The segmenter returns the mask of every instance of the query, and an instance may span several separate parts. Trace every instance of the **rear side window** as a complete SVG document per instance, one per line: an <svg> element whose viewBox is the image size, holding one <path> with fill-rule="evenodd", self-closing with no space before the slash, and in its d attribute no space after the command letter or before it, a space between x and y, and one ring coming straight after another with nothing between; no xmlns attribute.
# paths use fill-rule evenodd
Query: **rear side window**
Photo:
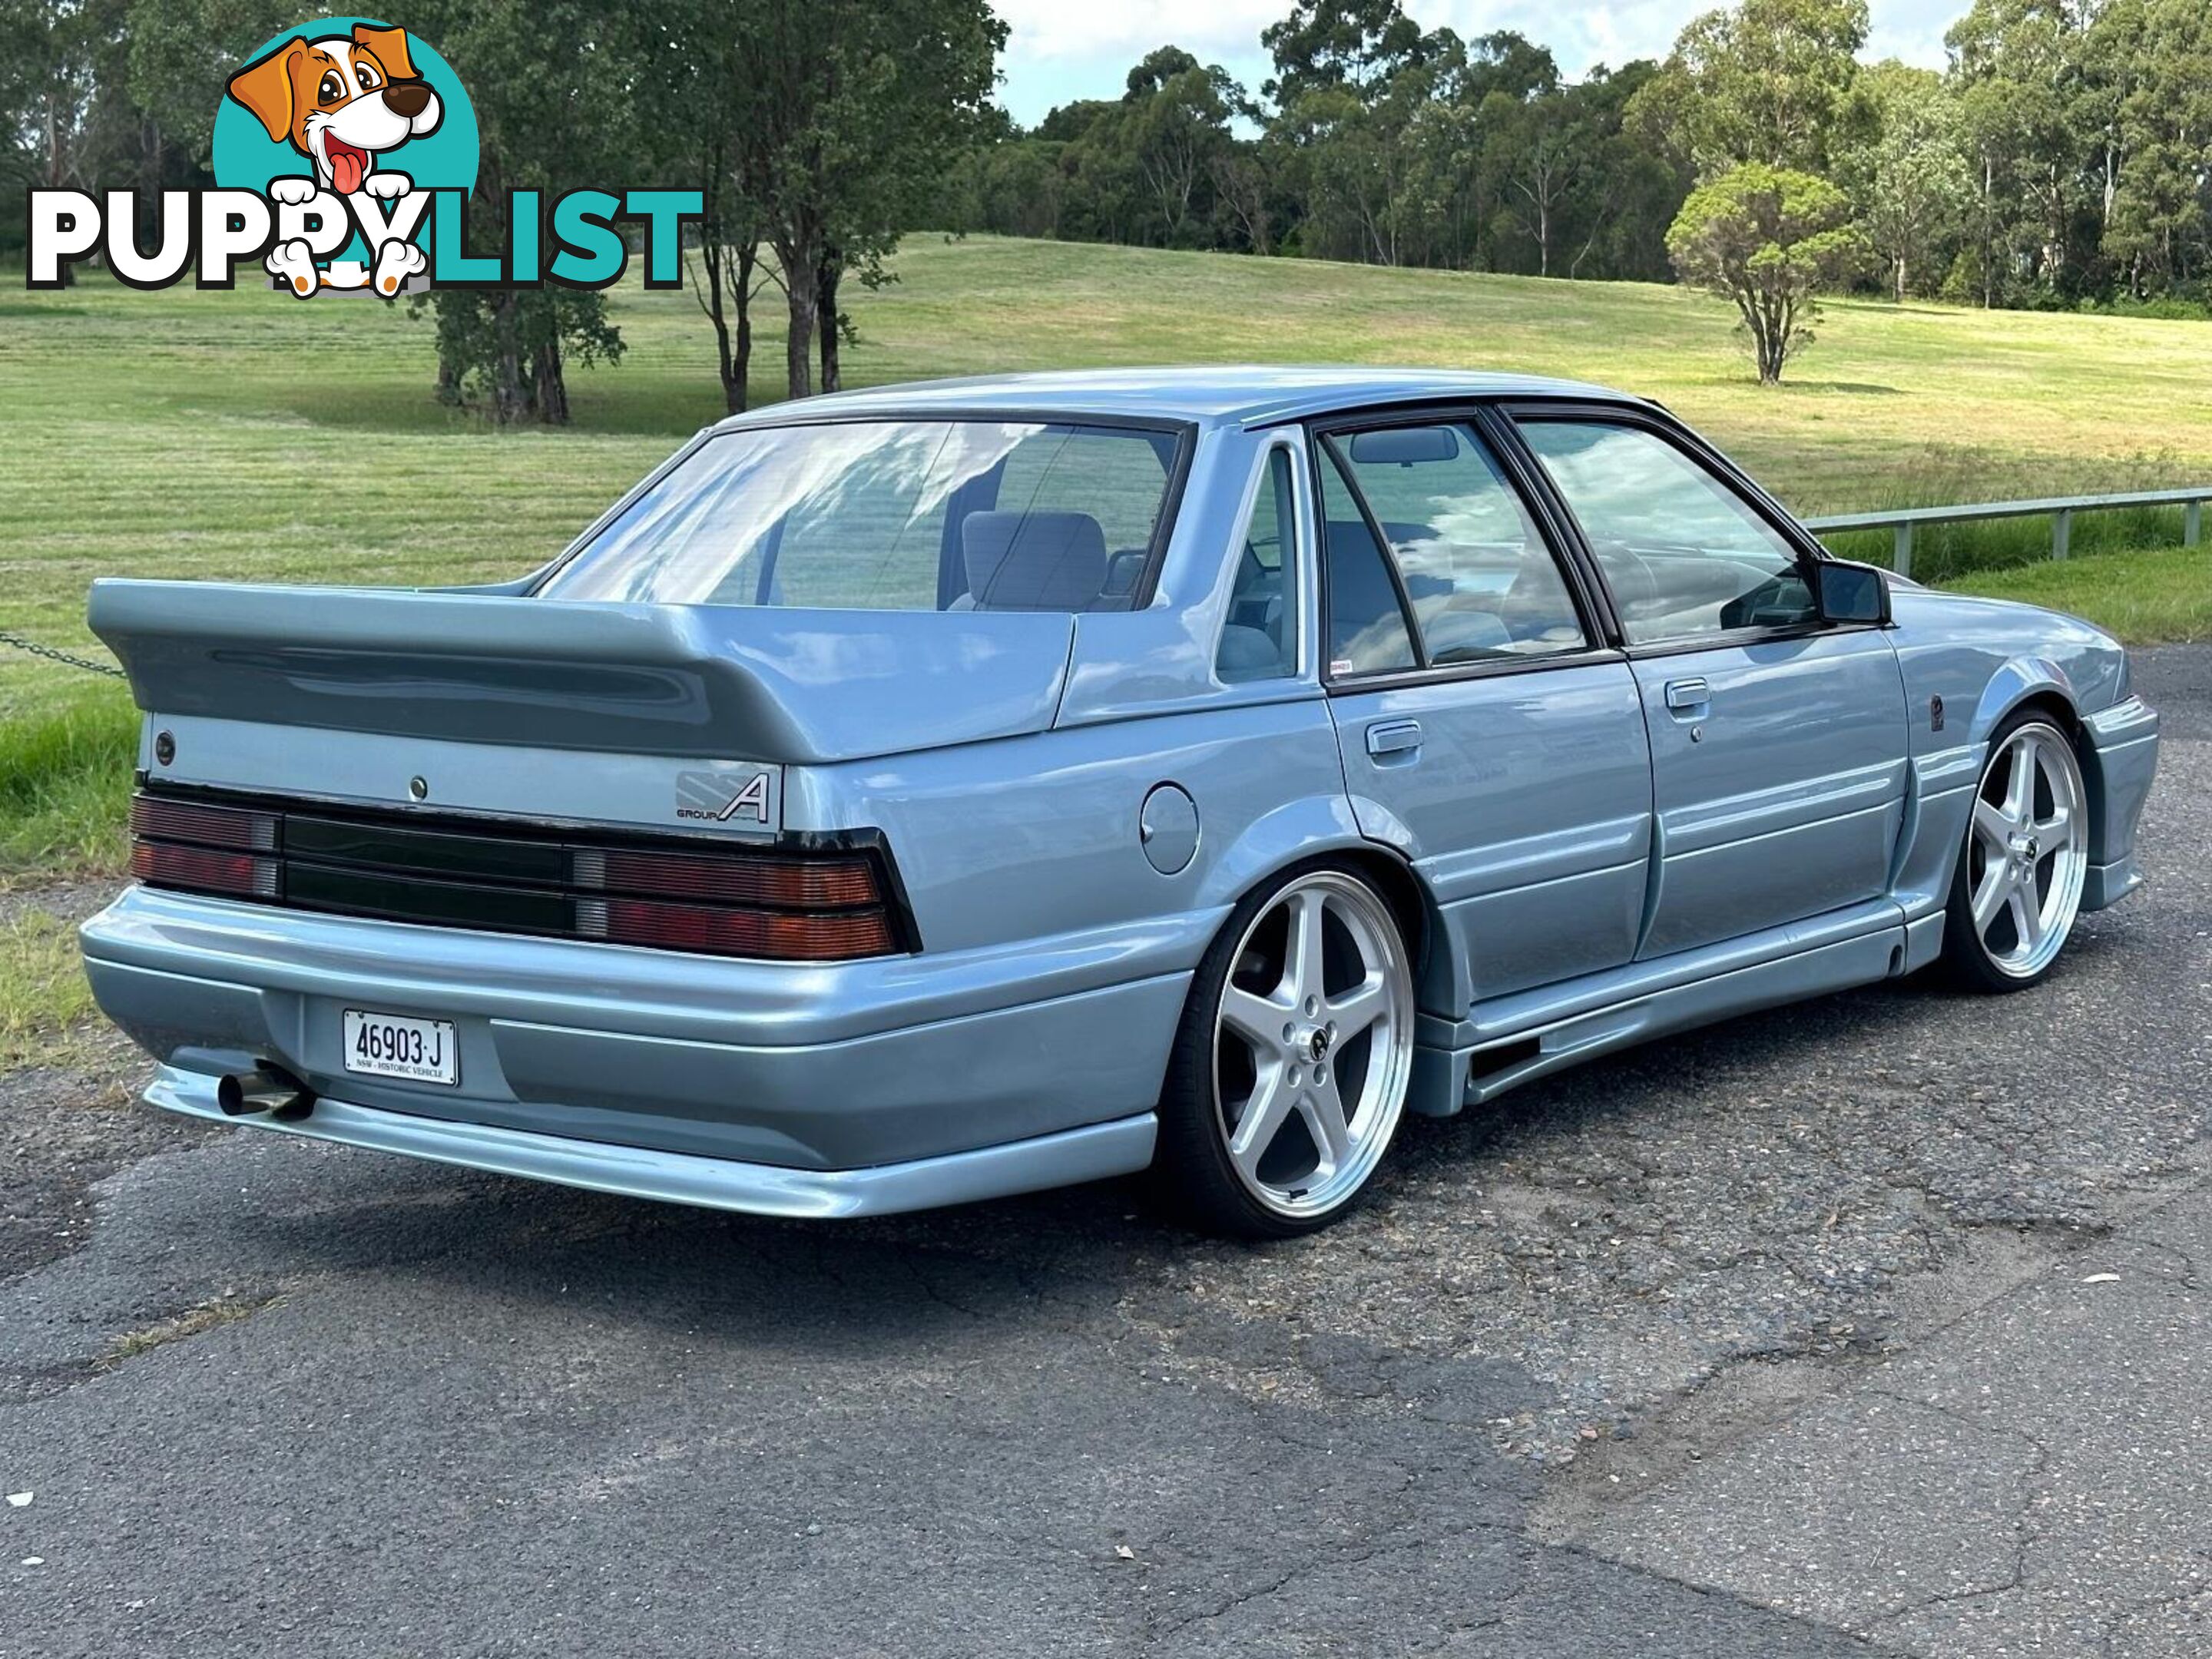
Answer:
<svg viewBox="0 0 2212 1659"><path fill-rule="evenodd" d="M541 597L581 600L860 609L1083 611L1127 608L1159 532L1182 441L1176 433L1073 423L983 420L863 420L730 431L710 439L652 486L538 590Z"/></svg>
<svg viewBox="0 0 2212 1659"><path fill-rule="evenodd" d="M1286 677L1296 672L1297 561L1293 456L1279 443L1269 450L1241 540L1235 550L1237 571L1230 606L1216 654L1219 678L1231 684Z"/></svg>
<svg viewBox="0 0 2212 1659"><path fill-rule="evenodd" d="M1321 465L1329 672L1334 676L1353 676L1403 671L1416 667L1417 660L1401 599L1381 548L1368 526L1332 449Z"/></svg>
<svg viewBox="0 0 2212 1659"><path fill-rule="evenodd" d="M1626 637L1632 643L1682 641L1743 629L1800 625L1817 615L1798 551L1721 477L1657 434L1635 426L1595 421L1531 421L1522 422L1521 432L1576 516L1612 590Z"/></svg>

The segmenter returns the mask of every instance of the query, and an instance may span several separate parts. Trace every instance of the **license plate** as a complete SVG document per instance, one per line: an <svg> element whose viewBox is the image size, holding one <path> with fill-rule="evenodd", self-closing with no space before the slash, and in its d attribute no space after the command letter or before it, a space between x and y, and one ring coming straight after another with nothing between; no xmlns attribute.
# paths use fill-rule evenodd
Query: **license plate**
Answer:
<svg viewBox="0 0 2212 1659"><path fill-rule="evenodd" d="M457 1030L454 1022L417 1018L347 1008L343 1012L343 1063L347 1070L357 1073L453 1085L459 1084Z"/></svg>

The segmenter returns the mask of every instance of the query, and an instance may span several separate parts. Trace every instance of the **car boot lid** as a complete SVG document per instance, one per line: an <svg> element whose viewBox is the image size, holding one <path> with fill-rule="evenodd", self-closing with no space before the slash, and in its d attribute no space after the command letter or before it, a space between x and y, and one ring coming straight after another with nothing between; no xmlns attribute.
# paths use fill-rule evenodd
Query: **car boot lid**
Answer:
<svg viewBox="0 0 2212 1659"><path fill-rule="evenodd" d="M125 664L138 707L150 713L495 744L807 764L852 760L1041 732L1051 726L1067 671L1074 619L1059 613L817 611L760 607L580 603L460 592L103 579L92 586L89 624Z"/></svg>

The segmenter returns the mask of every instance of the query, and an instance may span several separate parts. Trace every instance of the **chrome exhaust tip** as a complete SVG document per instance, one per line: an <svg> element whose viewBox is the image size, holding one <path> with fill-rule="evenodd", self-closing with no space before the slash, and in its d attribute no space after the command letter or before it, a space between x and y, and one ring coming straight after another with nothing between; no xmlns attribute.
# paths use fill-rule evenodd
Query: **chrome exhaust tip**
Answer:
<svg viewBox="0 0 2212 1659"><path fill-rule="evenodd" d="M217 1083L216 1104L227 1117L264 1113L283 1121L305 1116L313 1109L316 1097L300 1081L283 1071L265 1066L250 1073L223 1075Z"/></svg>

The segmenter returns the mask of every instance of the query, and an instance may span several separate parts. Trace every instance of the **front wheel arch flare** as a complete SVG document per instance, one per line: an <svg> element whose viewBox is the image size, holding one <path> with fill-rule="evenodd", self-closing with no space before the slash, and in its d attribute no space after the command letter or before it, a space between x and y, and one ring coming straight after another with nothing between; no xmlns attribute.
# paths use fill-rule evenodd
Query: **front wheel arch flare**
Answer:
<svg viewBox="0 0 2212 1659"><path fill-rule="evenodd" d="M2082 777L2089 826L2089 856L2093 864L2104 862L2105 780L2095 745L2087 739L2087 728L2069 697L2056 687L2042 687L2030 692L2007 706L1990 726L1990 732L2021 712L2035 712L2045 716L2069 738Z"/></svg>

